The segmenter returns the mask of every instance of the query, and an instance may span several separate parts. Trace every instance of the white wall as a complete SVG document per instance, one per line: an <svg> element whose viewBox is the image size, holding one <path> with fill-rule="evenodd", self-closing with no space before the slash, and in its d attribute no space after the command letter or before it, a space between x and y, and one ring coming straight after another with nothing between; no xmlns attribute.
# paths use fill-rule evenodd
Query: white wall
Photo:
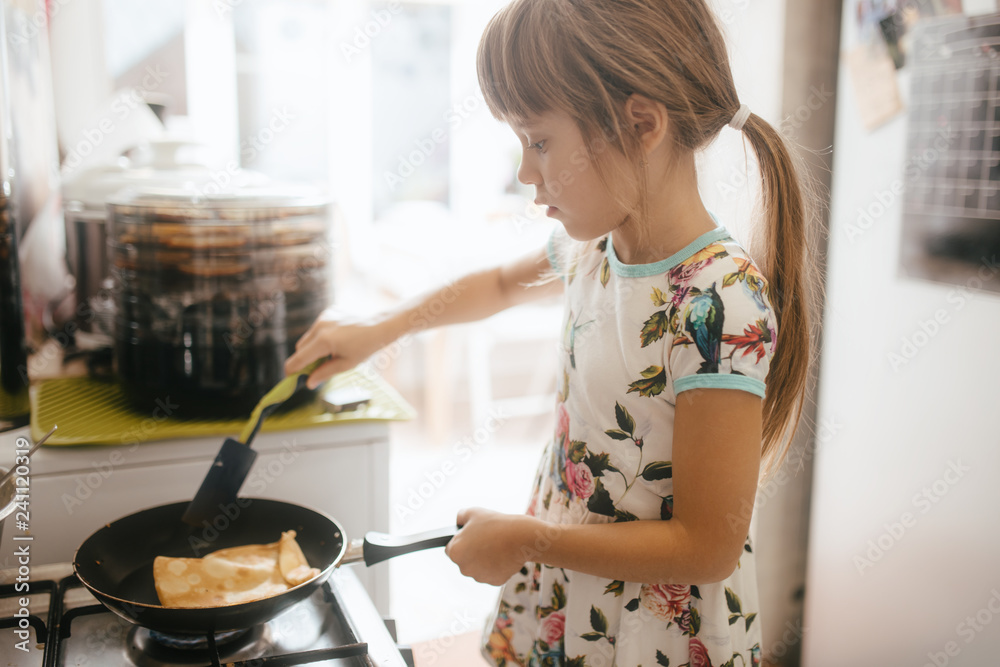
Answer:
<svg viewBox="0 0 1000 667"><path fill-rule="evenodd" d="M897 270L902 205L897 196L883 215L858 224L858 211L883 198L904 171L906 121L903 114L871 133L862 128L850 80L845 72L839 84L826 321L820 384L819 418L836 425L835 432L816 451L806 602L804 662L805 666L946 665L975 667L996 664L1000 648L1000 523L997 509L1000 505L1000 393L997 389L1000 359L994 344L1000 319L1000 294L903 278ZM901 355L908 339L917 351L906 363L893 365L890 355ZM853 27L852 3L844 3L845 32ZM903 69L899 81L905 95L909 74ZM984 271L993 282L1000 280L1000 271ZM928 325L937 312L944 324ZM928 488L935 502L919 497Z"/></svg>
<svg viewBox="0 0 1000 667"><path fill-rule="evenodd" d="M112 93L112 81L107 72L103 42L104 28L100 0L81 0L70 3L61 4L58 12L54 13L49 26L56 122L62 146L71 146L87 128L89 117L98 111Z"/></svg>
<svg viewBox="0 0 1000 667"><path fill-rule="evenodd" d="M710 4L716 12L728 43L733 74L741 102L748 104L753 112L777 126L781 121L784 19L786 0L710 0ZM699 157L699 181L704 203L740 240L747 240L752 211L754 187L759 178L752 155L743 145L742 135L725 127L718 140Z"/></svg>

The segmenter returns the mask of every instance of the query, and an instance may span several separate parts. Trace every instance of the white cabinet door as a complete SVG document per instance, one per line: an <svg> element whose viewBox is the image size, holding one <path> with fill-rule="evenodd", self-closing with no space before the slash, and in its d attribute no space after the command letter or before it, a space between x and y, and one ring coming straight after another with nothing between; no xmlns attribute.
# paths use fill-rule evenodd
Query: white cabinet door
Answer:
<svg viewBox="0 0 1000 667"><path fill-rule="evenodd" d="M86 464L67 465L63 470L53 471L51 466L37 466L49 472L31 472L29 500L31 542L13 542L13 535L24 535L12 517L4 523L0 568L17 567L14 552L17 545L30 544L30 565L71 562L78 546L102 525L145 508L190 499L202 481L217 449L206 449L196 457L145 463L134 460L118 465L109 465L117 448L95 448L85 452L45 451L49 457L65 453L70 458L86 457ZM388 529L388 441L376 439L325 447L312 443L271 448L259 453L240 496L277 499L322 511L340 522L348 537L362 537L366 531ZM388 610L388 571L385 564L369 569L358 566L357 571L381 611ZM141 448L166 448L172 445L151 443Z"/></svg>

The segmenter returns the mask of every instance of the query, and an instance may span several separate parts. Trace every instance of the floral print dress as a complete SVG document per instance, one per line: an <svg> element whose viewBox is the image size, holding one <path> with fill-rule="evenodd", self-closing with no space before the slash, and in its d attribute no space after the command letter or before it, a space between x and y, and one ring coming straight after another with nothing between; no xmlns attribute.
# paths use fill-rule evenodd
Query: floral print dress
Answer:
<svg viewBox="0 0 1000 667"><path fill-rule="evenodd" d="M559 265L568 239L560 230L549 241L550 262L566 283L567 298L556 433L543 454L527 512L554 524L670 519L672 515L672 440L674 409L679 393L693 388L716 387L744 390L763 397L768 366L776 343L775 317L768 300L768 285L747 254L722 227L716 227L667 260L647 265L624 265L617 259L610 236L570 261L569 271ZM703 585L654 585L611 580L530 562L501 589L499 607L487 627L483 654L499 667L654 667L759 666L761 640L753 550L748 536L737 569L723 582Z"/></svg>

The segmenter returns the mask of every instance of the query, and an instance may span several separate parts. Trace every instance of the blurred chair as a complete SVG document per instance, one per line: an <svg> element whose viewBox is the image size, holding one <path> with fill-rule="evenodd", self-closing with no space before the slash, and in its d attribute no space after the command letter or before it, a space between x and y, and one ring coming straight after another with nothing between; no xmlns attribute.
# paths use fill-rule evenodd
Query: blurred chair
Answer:
<svg viewBox="0 0 1000 667"><path fill-rule="evenodd" d="M469 394L472 421L475 428L486 424L492 412L504 417L520 417L547 413L555 409L555 373L562 308L560 302L548 301L518 306L475 324L469 332L467 342ZM505 375L500 368L515 372L517 377L527 377L514 396L496 398L495 391L496 382ZM529 347L531 357L518 365L510 356L521 354Z"/></svg>
<svg viewBox="0 0 1000 667"><path fill-rule="evenodd" d="M455 405L459 402L458 388L467 383L472 431L484 425L492 412L509 417L543 413L552 409L554 397L553 365L544 362L554 358L553 348L558 338L561 307L555 301L519 306L482 321L459 326L432 329L415 337L423 344L423 411L429 443L442 444L456 425ZM358 268L377 290L394 302L404 302L470 272L504 262L545 243L539 232L528 233L514 225L481 221L457 221L442 203L417 201L398 204L372 225L371 235L365 240L378 248L365 253L373 260ZM540 357L525 364L528 379L514 397L497 399L496 381L505 375L500 368L514 369L519 365L502 356L531 345Z"/></svg>

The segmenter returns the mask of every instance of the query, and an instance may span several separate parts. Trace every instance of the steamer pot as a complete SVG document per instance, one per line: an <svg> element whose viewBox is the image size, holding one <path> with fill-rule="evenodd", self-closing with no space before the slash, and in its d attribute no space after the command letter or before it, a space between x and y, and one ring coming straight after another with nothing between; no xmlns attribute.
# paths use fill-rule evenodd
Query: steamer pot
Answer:
<svg viewBox="0 0 1000 667"><path fill-rule="evenodd" d="M330 202L317 192L300 188L275 187L237 190L224 194L206 195L181 189L149 189L123 192L109 202L109 250L115 307L114 345L117 374L138 409L152 410L157 401L169 401L178 406L176 417L244 417L270 388L284 377L283 364L297 341L331 301Z"/></svg>
<svg viewBox="0 0 1000 667"><path fill-rule="evenodd" d="M204 156L206 148L189 140L164 138L151 141L135 147L111 163L101 164L63 174L62 196L64 204L67 265L75 280L75 323L78 330L88 335L94 344L109 344L113 328L114 305L111 296L112 285L107 248L107 201L126 188L181 187L217 191L223 187L256 187L265 185L269 180L260 173L241 169L229 170L213 166Z"/></svg>

